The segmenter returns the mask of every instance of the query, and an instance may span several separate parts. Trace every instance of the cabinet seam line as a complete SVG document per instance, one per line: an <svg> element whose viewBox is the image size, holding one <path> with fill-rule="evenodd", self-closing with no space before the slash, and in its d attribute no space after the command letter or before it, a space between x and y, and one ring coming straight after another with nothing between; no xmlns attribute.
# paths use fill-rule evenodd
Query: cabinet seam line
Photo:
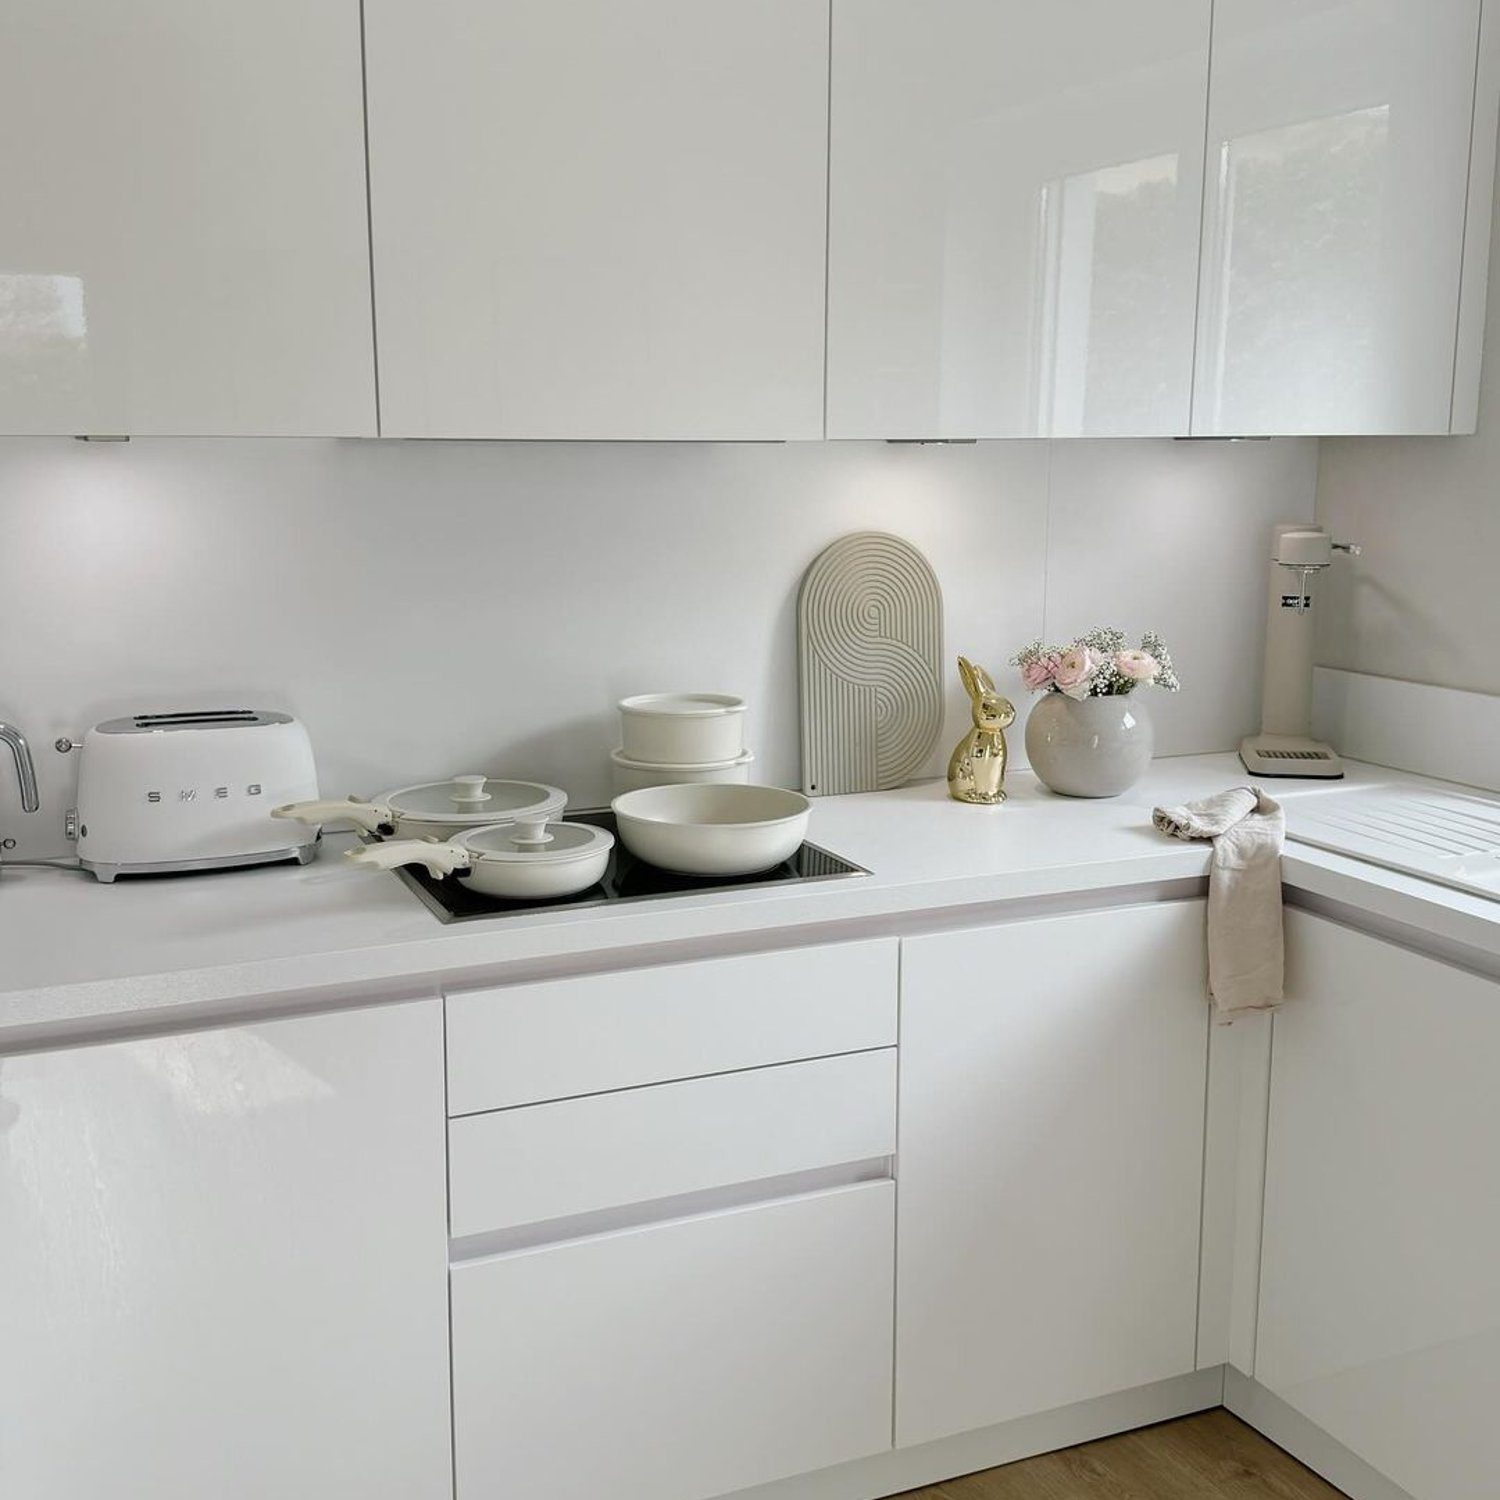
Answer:
<svg viewBox="0 0 1500 1500"><path fill-rule="evenodd" d="M367 257L369 292L373 387L377 438L383 435L383 417L381 393L378 324L375 284L375 257L373 227L373 196L370 139L369 78L369 58L366 23L366 0L360 0L359 10L362 120L366 198Z"/></svg>
<svg viewBox="0 0 1500 1500"><path fill-rule="evenodd" d="M1196 435L1198 374L1203 308L1204 255L1208 237L1207 228L1209 205L1209 157L1215 42L1216 0L1209 0L1208 51L1206 66L1200 192L1199 235L1194 301L1192 353L1189 375L1189 402L1187 436Z"/></svg>
<svg viewBox="0 0 1500 1500"><path fill-rule="evenodd" d="M447 1125L449 1086L447 1004L446 995L439 998L440 1009L443 1071L443 1097L444 1119L441 1126L443 1139L445 1196L444 1214L446 1234L445 1257L445 1288L448 1314L447 1345L449 1390L450 1488L456 1499L457 1487L457 1442L455 1400L456 1396L451 1244L452 1240L452 1174L450 1133Z"/></svg>
<svg viewBox="0 0 1500 1500"><path fill-rule="evenodd" d="M1210 1114L1212 1095L1212 1080L1214 1015L1210 1009L1206 1018L1204 1051L1205 1057L1205 1076L1203 1094L1203 1139L1200 1158L1200 1193L1198 1239L1198 1293L1195 1300L1194 1369L1201 1369L1202 1312L1205 1288L1205 1233L1209 1158Z"/></svg>
<svg viewBox="0 0 1500 1500"><path fill-rule="evenodd" d="M833 102L834 18L834 0L828 0L827 53L825 104L825 241L822 384L822 439L827 442L829 435L830 305L831 285L832 122Z"/></svg>
<svg viewBox="0 0 1500 1500"><path fill-rule="evenodd" d="M1264 1272L1267 1185L1269 1177L1269 1146L1271 1135L1274 1083L1276 1017L1274 1012L1270 1018L1266 1065L1266 1104L1261 1156L1257 1247L1255 1273L1255 1313L1251 1329L1250 1378L1254 1380L1258 1363L1260 1306Z"/></svg>
<svg viewBox="0 0 1500 1500"><path fill-rule="evenodd" d="M1480 0L1475 31L1475 61L1468 138L1468 170L1465 176L1465 198L1460 237L1458 289L1454 319L1454 337L1447 424L1447 432L1452 435L1457 401L1457 382L1464 321L1465 273L1468 268L1469 253L1468 234L1473 195L1473 173L1476 132L1479 110L1479 86L1484 56L1485 0Z"/></svg>
<svg viewBox="0 0 1500 1500"><path fill-rule="evenodd" d="M897 1050L895 1042L835 1052L745 1065L740 1067L713 1070L703 1073L665 1078L608 1088L589 1090L582 1092L448 1114L449 1120L473 1119L490 1115L638 1092L646 1090L776 1069L799 1067L812 1062L831 1061Z"/></svg>
<svg viewBox="0 0 1500 1500"><path fill-rule="evenodd" d="M894 1155L892 1161L893 1196L892 1201L891 1397L890 1420L892 1451L897 1448L899 1329L900 1294L899 1289L900 1259L901 1185L900 1163L902 1120L901 1099L902 1045L902 1017L904 994L904 964L906 941L902 938L897 945L897 978L896 1011L897 1027Z"/></svg>

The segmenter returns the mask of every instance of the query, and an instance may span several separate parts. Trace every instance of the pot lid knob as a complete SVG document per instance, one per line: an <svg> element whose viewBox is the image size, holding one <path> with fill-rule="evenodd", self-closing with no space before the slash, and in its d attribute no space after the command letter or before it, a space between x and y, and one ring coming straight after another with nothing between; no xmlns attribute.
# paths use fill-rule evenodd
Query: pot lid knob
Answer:
<svg viewBox="0 0 1500 1500"><path fill-rule="evenodd" d="M484 789L487 778L482 775L460 775L453 778L453 782L456 789L451 795L451 799L456 805L471 806L489 801L491 797Z"/></svg>
<svg viewBox="0 0 1500 1500"><path fill-rule="evenodd" d="M520 850L539 850L554 841L553 835L546 832L546 818L529 818L517 821L512 836L512 843Z"/></svg>

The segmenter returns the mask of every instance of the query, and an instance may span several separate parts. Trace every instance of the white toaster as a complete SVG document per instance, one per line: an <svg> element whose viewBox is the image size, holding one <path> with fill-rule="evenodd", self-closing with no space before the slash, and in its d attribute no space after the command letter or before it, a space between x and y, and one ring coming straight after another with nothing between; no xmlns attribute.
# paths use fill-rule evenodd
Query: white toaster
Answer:
<svg viewBox="0 0 1500 1500"><path fill-rule="evenodd" d="M76 813L78 849L82 866L107 883L120 874L211 870L288 860L306 864L317 854L317 830L271 817L271 809L287 802L317 799L318 791L311 741L300 722L282 713L235 710L147 714L109 720L90 729L83 740Z"/></svg>

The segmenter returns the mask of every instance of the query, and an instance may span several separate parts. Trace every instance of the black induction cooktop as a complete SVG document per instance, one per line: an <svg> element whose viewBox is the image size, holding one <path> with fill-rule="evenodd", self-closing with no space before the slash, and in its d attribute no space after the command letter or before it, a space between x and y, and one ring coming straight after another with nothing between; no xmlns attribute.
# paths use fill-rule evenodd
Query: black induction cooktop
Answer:
<svg viewBox="0 0 1500 1500"><path fill-rule="evenodd" d="M419 866L403 866L396 872L440 920L447 923L482 920L529 912L582 909L726 890L765 888L869 875L870 871L806 841L789 859L771 870L735 878L698 878L670 873L643 862L628 852L617 838L603 879L590 889L571 896L540 901L503 900L473 892L456 877L436 878ZM568 811L567 821L589 824L616 833L616 821L611 810Z"/></svg>

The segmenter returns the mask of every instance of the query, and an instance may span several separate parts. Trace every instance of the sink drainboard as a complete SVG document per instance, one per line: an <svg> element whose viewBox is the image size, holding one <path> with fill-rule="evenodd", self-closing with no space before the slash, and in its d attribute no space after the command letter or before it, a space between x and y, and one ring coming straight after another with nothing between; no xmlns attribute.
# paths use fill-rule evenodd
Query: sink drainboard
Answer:
<svg viewBox="0 0 1500 1500"><path fill-rule="evenodd" d="M1500 801L1463 793L1380 786L1287 801L1288 834L1292 839L1500 901Z"/></svg>

